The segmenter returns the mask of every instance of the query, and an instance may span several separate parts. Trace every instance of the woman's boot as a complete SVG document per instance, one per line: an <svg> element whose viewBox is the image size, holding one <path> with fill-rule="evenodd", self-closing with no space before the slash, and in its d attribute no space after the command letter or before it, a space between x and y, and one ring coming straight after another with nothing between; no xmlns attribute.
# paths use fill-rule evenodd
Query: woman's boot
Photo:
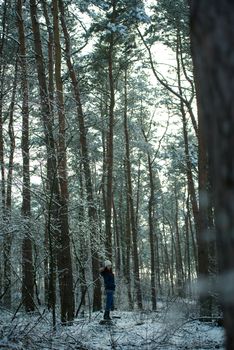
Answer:
<svg viewBox="0 0 234 350"><path fill-rule="evenodd" d="M111 320L110 315L110 311L105 311L104 314L104 319L107 320Z"/></svg>

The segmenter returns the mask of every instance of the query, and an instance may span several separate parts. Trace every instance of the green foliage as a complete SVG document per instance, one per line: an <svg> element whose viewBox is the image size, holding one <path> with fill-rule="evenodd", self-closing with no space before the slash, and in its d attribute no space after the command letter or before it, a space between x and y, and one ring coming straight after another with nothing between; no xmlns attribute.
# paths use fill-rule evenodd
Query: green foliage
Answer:
<svg viewBox="0 0 234 350"><path fill-rule="evenodd" d="M190 56L191 52L190 48L189 29L189 13L188 2L185 0L180 0L176 1L170 0L159 0L156 5L151 7L152 12L151 21L151 25L148 27L147 32L150 36L148 40L150 43L154 43L156 41L160 41L169 47L174 51L176 50L176 40L178 32L179 32L182 39L183 47L183 51L186 55Z"/></svg>

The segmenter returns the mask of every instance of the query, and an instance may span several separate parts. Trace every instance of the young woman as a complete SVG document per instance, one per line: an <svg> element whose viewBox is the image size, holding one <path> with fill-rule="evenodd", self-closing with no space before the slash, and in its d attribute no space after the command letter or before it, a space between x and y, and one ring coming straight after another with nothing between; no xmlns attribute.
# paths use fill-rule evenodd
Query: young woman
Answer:
<svg viewBox="0 0 234 350"><path fill-rule="evenodd" d="M111 320L110 315L110 311L113 310L114 306L114 299L115 283L115 279L114 275L112 271L112 266L111 261L107 260L104 263L104 268L103 266L100 270L100 273L102 276L104 280L104 283L106 295L106 305L105 309L104 318L106 320Z"/></svg>

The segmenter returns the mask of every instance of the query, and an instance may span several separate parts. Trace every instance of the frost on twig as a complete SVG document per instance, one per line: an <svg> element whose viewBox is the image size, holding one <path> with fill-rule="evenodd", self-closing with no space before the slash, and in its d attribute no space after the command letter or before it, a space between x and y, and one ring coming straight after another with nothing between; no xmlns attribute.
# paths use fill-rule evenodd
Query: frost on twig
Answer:
<svg viewBox="0 0 234 350"><path fill-rule="evenodd" d="M156 313L149 310L139 311L117 311L113 312L113 316L112 325L100 325L100 320L104 317L101 312L93 313L90 318L88 312L82 317L76 319L71 327L58 326L55 332L51 325L51 317L50 313L46 311L43 316L33 313L29 316L24 313L18 313L16 317L13 321L11 315L3 311L3 316L0 321L0 348L4 349L31 350L47 349L60 350L71 350L75 349L84 350L133 350L137 349L146 350L160 349L164 350L189 349L209 349L216 348L223 349L224 336L223 329L210 322L200 322L197 316L196 303L191 301L175 298L158 303L158 309Z"/></svg>

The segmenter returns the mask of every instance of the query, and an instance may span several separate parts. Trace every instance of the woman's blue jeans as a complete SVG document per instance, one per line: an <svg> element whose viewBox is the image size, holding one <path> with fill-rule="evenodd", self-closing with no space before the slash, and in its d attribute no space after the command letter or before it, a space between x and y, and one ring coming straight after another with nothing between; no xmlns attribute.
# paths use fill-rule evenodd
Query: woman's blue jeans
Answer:
<svg viewBox="0 0 234 350"><path fill-rule="evenodd" d="M113 310L114 304L114 291L112 290L106 290L106 306L105 311L109 311Z"/></svg>

